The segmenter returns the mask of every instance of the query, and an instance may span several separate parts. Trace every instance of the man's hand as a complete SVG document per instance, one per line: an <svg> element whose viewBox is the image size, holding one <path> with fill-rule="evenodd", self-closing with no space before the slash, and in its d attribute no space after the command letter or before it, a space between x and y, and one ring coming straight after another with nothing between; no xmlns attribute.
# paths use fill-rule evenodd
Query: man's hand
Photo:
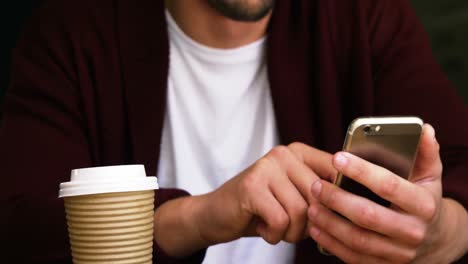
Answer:
<svg viewBox="0 0 468 264"><path fill-rule="evenodd" d="M282 240L294 243L308 236L307 227L307 210L310 203L315 200L310 190L312 183L320 178L331 179L337 174L332 165L332 155L300 143L295 143L288 146L278 146L241 173L227 182L218 189L210 193L204 195L178 199L162 205L155 213L155 238L160 246L168 253L174 256L183 256L210 245L231 241L246 236L260 236L270 243L275 244Z"/></svg>
<svg viewBox="0 0 468 264"><path fill-rule="evenodd" d="M392 203L389 209L371 201L343 190L323 180L319 180L312 185L312 192L318 200L308 208L310 236L328 251L348 263L423 263L429 261L433 263L448 263L465 254L468 246L466 226L468 217L465 209L454 201L442 198L442 186L441 182L442 166L439 154L439 145L436 140L434 130L430 125L425 125L418 155L412 175L408 181L383 168L370 163L348 153L337 153L333 160L334 167L343 174L362 184L378 195ZM345 216L349 221L337 215L334 211Z"/></svg>

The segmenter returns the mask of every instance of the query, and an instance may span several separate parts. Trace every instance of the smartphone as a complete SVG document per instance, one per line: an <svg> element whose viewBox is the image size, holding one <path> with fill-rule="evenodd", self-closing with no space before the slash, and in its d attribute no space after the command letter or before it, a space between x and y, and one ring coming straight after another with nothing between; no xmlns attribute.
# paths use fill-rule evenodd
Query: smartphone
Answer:
<svg viewBox="0 0 468 264"><path fill-rule="evenodd" d="M412 172L417 153L422 132L423 120L417 117L411 116L404 116L398 117L364 117L355 119L349 126L343 148L343 151L351 153L379 166L383 167L404 178L408 179ZM340 173L339 172L334 181L334 184L349 192L362 196L384 206L390 206L389 202L378 196L364 186ZM329 255L323 248L319 246L320 252Z"/></svg>
<svg viewBox="0 0 468 264"><path fill-rule="evenodd" d="M343 151L351 153L379 166L383 167L404 178L408 179L412 172L417 153L422 132L423 122L419 117L365 117L355 119L349 126L343 148ZM381 198L362 185L339 173L333 183L345 190L369 199L384 206L388 206L389 202Z"/></svg>

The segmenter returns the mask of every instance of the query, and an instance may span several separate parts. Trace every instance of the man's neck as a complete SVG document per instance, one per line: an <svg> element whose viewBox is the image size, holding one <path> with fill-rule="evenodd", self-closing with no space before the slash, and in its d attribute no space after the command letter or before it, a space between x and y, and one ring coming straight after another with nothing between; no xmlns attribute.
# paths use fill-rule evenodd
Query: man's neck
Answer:
<svg viewBox="0 0 468 264"><path fill-rule="evenodd" d="M226 49L239 47L256 41L265 36L271 13L264 18L256 22L243 22L235 21L223 16L211 7L205 0L166 0L166 6L180 28L189 36L196 41L204 45L215 48Z"/></svg>

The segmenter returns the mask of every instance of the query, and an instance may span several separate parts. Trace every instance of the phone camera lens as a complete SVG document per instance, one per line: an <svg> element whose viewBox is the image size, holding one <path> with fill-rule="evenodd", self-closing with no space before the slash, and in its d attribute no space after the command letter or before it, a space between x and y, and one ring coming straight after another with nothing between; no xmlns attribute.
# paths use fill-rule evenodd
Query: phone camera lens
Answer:
<svg viewBox="0 0 468 264"><path fill-rule="evenodd" d="M365 126L363 130L364 132L364 133L368 134L369 133L372 131L372 127L370 126Z"/></svg>

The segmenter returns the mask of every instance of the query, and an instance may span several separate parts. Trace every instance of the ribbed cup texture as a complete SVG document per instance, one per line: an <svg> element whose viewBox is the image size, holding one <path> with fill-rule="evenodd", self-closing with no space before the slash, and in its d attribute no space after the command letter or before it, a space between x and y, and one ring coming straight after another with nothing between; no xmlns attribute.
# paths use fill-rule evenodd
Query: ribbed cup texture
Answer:
<svg viewBox="0 0 468 264"><path fill-rule="evenodd" d="M92 264L104 263L123 264L152 263L154 200L154 190L149 191L100 194L70 197L64 198L73 260L75 264L87 263Z"/></svg>

